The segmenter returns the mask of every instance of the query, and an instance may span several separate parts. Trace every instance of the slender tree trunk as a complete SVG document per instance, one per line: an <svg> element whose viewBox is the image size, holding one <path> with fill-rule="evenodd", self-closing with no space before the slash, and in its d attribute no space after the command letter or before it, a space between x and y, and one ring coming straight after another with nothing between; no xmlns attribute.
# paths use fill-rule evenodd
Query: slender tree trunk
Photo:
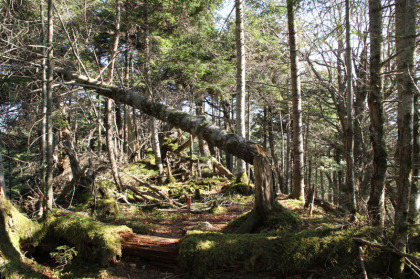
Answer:
<svg viewBox="0 0 420 279"><path fill-rule="evenodd" d="M145 5L146 5L145 10L145 63L146 81L150 99L153 100L155 99L154 92L152 89L151 77L150 58L150 37L149 14L149 4L148 0L146 0ZM158 134L158 129L157 120L153 118L150 121L150 126L152 134L152 143L153 149L155 156L155 163L158 168L160 180L163 181L165 176L162 160L162 156L161 156L159 139Z"/></svg>
<svg viewBox="0 0 420 279"><path fill-rule="evenodd" d="M408 221L412 224L419 224L419 207L417 202L420 197L419 181L418 176L419 176L420 160L420 140L419 131L420 127L419 122L419 107L420 109L419 100L419 95L415 93L414 98L414 106L413 129L413 172L411 184L411 191L410 200Z"/></svg>
<svg viewBox="0 0 420 279"><path fill-rule="evenodd" d="M280 124L281 130L280 132L281 136L281 164L279 172L279 176L281 193L286 194L287 194L287 186L285 181L286 179L285 157L285 149L284 140L283 115L281 109L279 111L279 118L281 122Z"/></svg>
<svg viewBox="0 0 420 279"><path fill-rule="evenodd" d="M128 135L129 133L129 126L130 126L128 122L129 120L129 107L126 105L123 106L124 115L123 136L123 150L128 156L129 157L131 156L131 152L129 150L129 145L128 141L129 137ZM128 47L125 52L125 70L124 74L125 86L127 88L129 88L130 71L130 66L129 68L130 62L130 50ZM129 39L128 32L126 32L126 40L128 43Z"/></svg>
<svg viewBox="0 0 420 279"><path fill-rule="evenodd" d="M210 150L207 144L202 137L199 137L198 139L200 156L208 158L212 155L210 155ZM200 100L196 102L196 116L201 117L205 117L204 114L204 104L202 100ZM207 162L207 164L210 170L212 168L212 164L210 159L208 159Z"/></svg>
<svg viewBox="0 0 420 279"><path fill-rule="evenodd" d="M244 138L246 137L245 118L245 109L246 111L245 103L246 91L245 78L246 74L245 55L245 38L244 31L243 8L243 0L235 0L236 16L236 36L237 70L237 79L236 112L236 129L238 135ZM236 174L238 181L244 182L248 181L246 173L245 163L242 159L237 159L237 165Z"/></svg>
<svg viewBox="0 0 420 279"><path fill-rule="evenodd" d="M356 202L354 184L354 126L353 107L352 68L351 50L350 35L350 0L346 0L346 57L347 95L347 115L346 124L347 122L346 131L345 143L346 149L346 179L345 186L343 190L344 198L344 203L342 206L350 212L354 213L356 210Z"/></svg>
<svg viewBox="0 0 420 279"><path fill-rule="evenodd" d="M41 181L42 187L45 187L46 179L46 173L47 151L47 116L46 118L47 110L47 60L46 58L47 54L46 49L44 46L42 49L42 59L41 63L42 67L42 110L41 133L40 141L41 153L41 165L40 169L41 177ZM45 28L44 7L44 0L40 1L41 23L42 29L41 36L42 34L41 43L47 47L46 40Z"/></svg>
<svg viewBox="0 0 420 279"><path fill-rule="evenodd" d="M324 183L324 178L323 180L324 175L322 171L320 171L320 178L321 194L321 199L324 200L325 200L325 196Z"/></svg>
<svg viewBox="0 0 420 279"><path fill-rule="evenodd" d="M289 185L291 180L290 178L291 152L291 138L290 140L291 134L290 128L291 124L290 113L290 109L288 109L288 113L286 131L286 155L285 174L285 194L289 194L290 190Z"/></svg>
<svg viewBox="0 0 420 279"><path fill-rule="evenodd" d="M290 54L291 76L292 103L293 105L293 155L294 159L293 168L293 189L290 198L305 200L304 191L304 158L303 143L301 105L302 100L301 96L300 81L298 73L297 56L296 42L295 19L296 0L287 0L287 10L288 20L289 40Z"/></svg>
<svg viewBox="0 0 420 279"><path fill-rule="evenodd" d="M411 184L413 135L413 110L414 106L413 101L415 86L414 82L415 72L415 59L417 14L417 0L396 0L396 42L397 86L399 103L398 106L398 137L396 155L396 165L398 166L397 185L398 197L395 209L395 226L393 238L393 244L400 252L405 252L407 244L408 226L407 219ZM404 262L404 258L400 257L394 256L393 267L394 278L403 278Z"/></svg>
<svg viewBox="0 0 420 279"><path fill-rule="evenodd" d="M122 189L122 185L121 180L119 175L117 163L115 157L115 147L113 137L113 123L112 119L113 105L113 100L109 98L106 99L105 114L106 114L105 119L106 138L108 150L108 157L111 164L111 168L114 181L118 190L121 191ZM113 44L111 48L109 57L110 61L108 72L108 76L107 83L112 85L113 78L113 74L115 66L115 58L118 48L119 41L120 37L120 9L121 9L119 0L117 0L116 3L115 34Z"/></svg>
<svg viewBox="0 0 420 279"><path fill-rule="evenodd" d="M53 206L53 168L54 164L53 159L53 121L52 112L53 106L52 102L53 88L53 45L53 34L54 30L53 19L53 0L48 0L48 24L47 47L47 111L46 115L47 121L47 160L46 179L46 183L44 195L45 200L44 209L44 214L47 214L47 211L51 211Z"/></svg>
<svg viewBox="0 0 420 279"><path fill-rule="evenodd" d="M6 197L6 188L4 176L4 171L2 155L0 152L0 200L4 197Z"/></svg>
<svg viewBox="0 0 420 279"><path fill-rule="evenodd" d="M370 60L370 90L368 100L371 125L370 126L370 138L373 150L373 163L371 181L371 192L368 204L369 215L374 225L379 226L384 226L385 209L384 205L385 199L385 187L387 164L387 155L384 126L385 120L385 115L383 105L382 70L382 43L383 39L382 32L382 13L381 0L369 0L370 30L370 51L371 55Z"/></svg>
<svg viewBox="0 0 420 279"><path fill-rule="evenodd" d="M355 184L355 190L361 198L364 193L368 192L366 188L367 183L362 183L370 176L367 172L367 159L365 159L370 157L366 151L364 139L364 134L366 131L365 117L366 111L366 104L368 92L368 75L366 69L368 68L367 57L367 43L366 41L367 35L364 35L363 40L364 47L360 55L358 66L356 70L357 81L355 90L354 114L355 112L354 123L354 160ZM366 200L364 199L359 201Z"/></svg>
<svg viewBox="0 0 420 279"><path fill-rule="evenodd" d="M277 192L281 192L281 188L280 187L282 183L282 180L281 171L279 167L279 163L278 158L276 154L275 143L273 131L273 126L272 121L269 121L268 130L268 138L270 149L271 156L274 164L275 171L278 177L278 183L275 183L275 195ZM268 108L268 113L269 119L273 119L272 108L270 105Z"/></svg>

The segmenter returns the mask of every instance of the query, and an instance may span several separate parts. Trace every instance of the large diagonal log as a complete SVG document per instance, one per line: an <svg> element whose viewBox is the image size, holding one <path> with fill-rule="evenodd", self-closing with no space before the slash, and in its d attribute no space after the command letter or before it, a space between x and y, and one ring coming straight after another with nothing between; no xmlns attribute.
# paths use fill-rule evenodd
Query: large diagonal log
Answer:
<svg viewBox="0 0 420 279"><path fill-rule="evenodd" d="M81 86L85 88L89 88L93 89L98 93L114 100L118 102L126 104L138 109L145 113L193 135L201 137L211 144L252 164L255 156L260 155L264 153L258 145L235 134L229 133L207 121L204 117L192 116L184 112L179 111L162 103L152 101L143 96L139 91L122 89L114 86L107 85L97 80L78 75L70 71L62 69L57 69L56 72L65 80Z"/></svg>
<svg viewBox="0 0 420 279"><path fill-rule="evenodd" d="M255 163L256 181L256 191L254 209L245 223L240 226L237 232L244 233L252 231L267 217L272 205L274 201L274 195L272 185L271 167L267 155L264 150L254 143L238 135L229 133L207 121L204 117L196 116L192 116L184 112L179 111L162 103L155 102L144 97L140 92L133 90L125 90L117 87L104 84L100 81L87 78L66 70L61 69L55 71L61 75L63 79L79 86L86 88L94 89L97 93L121 103L129 105L140 110L144 113L149 115L191 134L202 138L210 144L219 148L251 164Z"/></svg>

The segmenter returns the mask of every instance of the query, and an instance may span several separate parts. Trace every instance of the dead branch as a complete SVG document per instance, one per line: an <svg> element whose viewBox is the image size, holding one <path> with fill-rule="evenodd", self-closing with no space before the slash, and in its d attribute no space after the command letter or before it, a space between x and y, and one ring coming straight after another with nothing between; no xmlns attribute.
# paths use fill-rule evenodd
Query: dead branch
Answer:
<svg viewBox="0 0 420 279"><path fill-rule="evenodd" d="M169 202L169 204L178 206L182 206L184 205L180 203L172 200L166 195L153 186L149 183L143 180L129 174L125 173L124 174L133 179L141 185L144 186L148 187L150 189L158 195L160 196L160 198L165 200Z"/></svg>
<svg viewBox="0 0 420 279"><path fill-rule="evenodd" d="M220 174L224 176L229 179L231 179L233 178L233 174L225 167L213 157L212 156L211 161L212 165L215 167L219 174Z"/></svg>
<svg viewBox="0 0 420 279"><path fill-rule="evenodd" d="M383 245L377 244L361 238L353 238L353 240L360 244L369 246L380 249L384 251L392 253L399 256L407 258L415 262L420 263L420 257L415 256L411 254L401 252L396 249L395 248Z"/></svg>

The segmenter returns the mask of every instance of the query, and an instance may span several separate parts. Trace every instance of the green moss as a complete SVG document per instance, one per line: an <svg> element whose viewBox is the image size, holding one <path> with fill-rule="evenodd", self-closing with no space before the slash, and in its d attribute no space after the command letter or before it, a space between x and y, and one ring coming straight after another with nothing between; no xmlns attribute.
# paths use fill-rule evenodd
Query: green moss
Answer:
<svg viewBox="0 0 420 279"><path fill-rule="evenodd" d="M227 233L233 232L243 224L248 218L251 211L248 211L243 213L235 219L226 227L225 227L223 231Z"/></svg>
<svg viewBox="0 0 420 279"><path fill-rule="evenodd" d="M32 221L24 215L6 199L0 199L0 277L5 278L39 278L43 277L39 270L48 270L48 269L24 257L20 250L20 243L24 241L29 244L37 245L46 234L48 225L48 221L41 224Z"/></svg>
<svg viewBox="0 0 420 279"><path fill-rule="evenodd" d="M0 208L1 212L0 217L4 219L0 221L6 225L6 231L9 235L11 243L17 251L20 251L19 243L23 240L30 243L37 245L40 240L45 236L46 231L45 226L32 221L23 214L6 199L2 199L0 202Z"/></svg>
<svg viewBox="0 0 420 279"><path fill-rule="evenodd" d="M254 191L253 186L252 186L248 184L234 182L230 184L225 186L224 185L223 191L228 194L235 194L235 193L248 196L253 194Z"/></svg>
<svg viewBox="0 0 420 279"><path fill-rule="evenodd" d="M212 270L223 268L228 268L232 265L241 264L243 269L249 272L262 272L267 271L281 273L297 271L301 272L317 264L322 264L326 269L345 268L346 272L353 273L357 267L357 249L356 245L349 236L353 232L346 232L328 235L323 231L307 231L279 236L267 234L225 234L213 232L205 232L191 231L181 243L179 259L180 267L194 278L203 278Z"/></svg>
<svg viewBox="0 0 420 279"><path fill-rule="evenodd" d="M249 180L246 172L242 172L237 175L235 179L235 183L240 184L249 184Z"/></svg>
<svg viewBox="0 0 420 279"><path fill-rule="evenodd" d="M302 221L298 215L291 211L285 209L279 205L274 205L273 209L267 218L264 222L263 227L263 231L277 232L292 231L297 231L300 227L302 225Z"/></svg>
<svg viewBox="0 0 420 279"><path fill-rule="evenodd" d="M167 184L175 184L176 182L176 181L173 175L171 174L173 173L169 173L165 182Z"/></svg>
<svg viewBox="0 0 420 279"><path fill-rule="evenodd" d="M117 202L112 198L110 197L102 199L101 199L97 201L96 208L101 216L109 216L116 217L120 215L120 209Z"/></svg>
<svg viewBox="0 0 420 279"><path fill-rule="evenodd" d="M118 232L125 231L131 231L127 226L116 226L102 223L84 215L73 213L66 213L65 215L54 218L50 226L52 234L53 235L63 239L75 246L77 251L82 258L99 261L103 265L107 265L111 259L114 259L121 256L121 244Z"/></svg>
<svg viewBox="0 0 420 279"><path fill-rule="evenodd" d="M302 209L304 206L304 201L296 199L288 199L283 201L284 206L288 208L289 210L293 210Z"/></svg>
<svg viewBox="0 0 420 279"><path fill-rule="evenodd" d="M217 206L212 207L210 211L211 214L216 214L214 215L226 213L227 212L227 208L219 205L215 205Z"/></svg>
<svg viewBox="0 0 420 279"><path fill-rule="evenodd" d="M147 153L146 157L142 160L142 164L143 163L152 167L156 167L155 158L154 153L153 155L153 151L152 153Z"/></svg>
<svg viewBox="0 0 420 279"><path fill-rule="evenodd" d="M123 172L125 172L135 176L138 175L140 176L143 175L157 176L158 172L155 165L154 156L153 154L148 154L144 160L143 161L127 165L123 170Z"/></svg>
<svg viewBox="0 0 420 279"><path fill-rule="evenodd" d="M162 138L164 139L160 139L161 148L162 147L166 149L166 150L175 151L179 146L176 138L164 137Z"/></svg>

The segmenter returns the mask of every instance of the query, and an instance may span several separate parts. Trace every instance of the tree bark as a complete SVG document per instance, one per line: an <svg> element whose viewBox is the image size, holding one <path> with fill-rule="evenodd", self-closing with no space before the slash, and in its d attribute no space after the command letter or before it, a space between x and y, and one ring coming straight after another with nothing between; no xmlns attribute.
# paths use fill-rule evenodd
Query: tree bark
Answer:
<svg viewBox="0 0 420 279"><path fill-rule="evenodd" d="M385 196L385 185L387 165L387 153L385 139L385 115L383 106L382 71L382 43L383 39L382 32L382 11L381 0L369 0L370 30L370 51L371 55L370 60L370 89L368 99L369 111L371 124L370 127L370 139L373 150L373 163L371 181L371 192L368 204L369 215L374 225L379 226L384 226L385 206L384 208Z"/></svg>
<svg viewBox="0 0 420 279"><path fill-rule="evenodd" d="M145 59L144 63L145 63L146 86L148 90L150 100L155 100L154 92L152 90L151 74L150 61L150 37L149 14L149 4L148 0L146 0L145 3ZM158 127L156 119L152 118L149 123L152 135L152 143L153 149L155 156L155 162L159 172L159 178L161 182L164 180L164 170L162 160L162 156L160 150L160 146L158 132Z"/></svg>
<svg viewBox="0 0 420 279"><path fill-rule="evenodd" d="M135 260L149 261L154 263L163 264L168 264L176 266L179 252L179 247L180 239L175 239L165 238L154 236L150 236L140 235L129 232L121 232L120 235L122 238L121 244L122 250L122 256L125 258L129 258Z"/></svg>
<svg viewBox="0 0 420 279"><path fill-rule="evenodd" d="M354 125L353 106L352 69L351 49L350 36L350 0L346 0L345 4L346 4L346 50L346 72L347 84L346 88L347 92L347 102L346 135L345 139L346 153L346 180L344 190L343 188L344 200L343 198L344 203L342 206L352 213L356 213L356 202L354 184Z"/></svg>
<svg viewBox="0 0 420 279"><path fill-rule="evenodd" d="M408 230L408 222L407 222L410 191L411 174L412 170L413 110L414 105L413 101L415 86L414 82L415 72L415 56L417 16L417 0L396 0L395 4L396 20L395 26L396 36L396 46L397 82L398 98L399 102L398 107L398 137L396 155L396 165L398 166L397 181L397 187L398 197L395 209L395 226L393 238L393 244L399 251L404 253L406 251ZM392 263L394 278L404 278L404 258L395 256Z"/></svg>
<svg viewBox="0 0 420 279"><path fill-rule="evenodd" d="M4 171L2 155L0 152L0 200L4 197L6 197L6 187L4 177Z"/></svg>
<svg viewBox="0 0 420 279"><path fill-rule="evenodd" d="M183 112L177 110L162 103L154 102L141 95L138 91L130 90L126 90L113 86L104 84L100 81L75 74L70 71L62 69L56 69L56 72L62 76L66 80L73 84L75 83L80 86L93 89L98 93L104 96L118 101L138 109L145 113L184 131L197 136L200 136L213 146L215 146L240 158L253 165L253 158L266 152L256 144L241 137L235 134L228 133L205 119L201 117L195 117Z"/></svg>
<svg viewBox="0 0 420 279"><path fill-rule="evenodd" d="M44 195L45 200L44 207L44 214L47 214L47 211L51 211L53 206L53 168L54 164L53 159L53 154L54 150L53 143L53 118L52 114L53 106L52 102L53 88L53 72L54 68L53 61L53 35L54 31L53 18L53 0L48 0L48 24L47 47L47 110L46 114L47 122L47 138L46 136L47 144L47 154L46 158L47 160L46 179Z"/></svg>
<svg viewBox="0 0 420 279"><path fill-rule="evenodd" d="M266 156L262 154L262 156L255 156L254 159L255 181L255 199L254 208L247 219L234 233L248 233L254 231L265 219L271 210L273 202L275 197L274 192L272 176L272 172L269 160Z"/></svg>
<svg viewBox="0 0 420 279"><path fill-rule="evenodd" d="M419 224L419 209L418 201L420 197L419 181L420 155L420 137L419 132L420 128L419 121L419 107L420 109L419 100L419 94L415 94L414 99L414 106L413 129L413 171L411 185L411 192L410 197L409 212L408 221L412 224Z"/></svg>
<svg viewBox="0 0 420 279"><path fill-rule="evenodd" d="M244 138L246 137L245 118L245 106L246 88L245 79L246 75L245 54L245 38L244 31L243 8L243 0L235 0L236 18L236 49L237 59L236 63L237 75L236 79L237 84L236 107L236 131L238 135ZM238 158L237 163L236 175L238 179L243 180L243 182L247 182L245 163L243 160L239 159Z"/></svg>
<svg viewBox="0 0 420 279"><path fill-rule="evenodd" d="M41 133L40 141L41 155L40 165L41 183L42 187L45 187L46 179L47 150L47 62L46 57L47 52L45 47L43 46L41 55L43 57L41 62L42 72L42 110ZM44 10L44 1L40 1L41 24L42 28L41 37L41 43L47 46L46 42ZM40 214L42 217L42 210L42 206Z"/></svg>
<svg viewBox="0 0 420 279"><path fill-rule="evenodd" d="M300 85L300 79L298 74L297 55L296 41L295 18L296 0L287 0L287 7L288 25L289 37L291 77L292 104L293 106L293 159L294 157L293 166L293 186L291 198L305 200L304 191L304 158L303 143L302 126L301 103L302 101Z"/></svg>
<svg viewBox="0 0 420 279"><path fill-rule="evenodd" d="M274 164L275 171L278 177L278 183L275 188L276 193L278 192L282 192L282 190L283 178L282 176L278 158L275 151L275 143L273 131L273 125L272 121L269 121L268 130L268 141L269 143L271 156ZM273 119L272 107L270 104L268 107L268 113L269 119Z"/></svg>
<svg viewBox="0 0 420 279"><path fill-rule="evenodd" d="M108 157L111 164L111 168L114 181L118 190L121 191L122 189L122 185L120 177L118 172L118 168L115 157L115 149L113 136L112 113L113 115L112 102L113 102L111 98L106 99L105 114L105 123L106 137L108 152ZM113 75L115 63L115 58L118 48L119 41L120 35L120 4L119 0L117 0L116 3L115 35L112 47L109 55L110 63L108 71L108 78L107 83L111 84L113 80Z"/></svg>
<svg viewBox="0 0 420 279"><path fill-rule="evenodd" d="M363 42L364 45L360 55L358 66L355 71L357 78L354 92L355 96L354 109L354 157L355 185L355 191L358 191L358 196L365 200L368 198L369 183L366 183L367 179L372 176L368 172L369 168L368 167L370 155L367 151L364 134L366 133L366 104L368 92L369 77L366 70L368 67L367 54L368 56L367 47L367 43L366 41L367 35L363 35Z"/></svg>

